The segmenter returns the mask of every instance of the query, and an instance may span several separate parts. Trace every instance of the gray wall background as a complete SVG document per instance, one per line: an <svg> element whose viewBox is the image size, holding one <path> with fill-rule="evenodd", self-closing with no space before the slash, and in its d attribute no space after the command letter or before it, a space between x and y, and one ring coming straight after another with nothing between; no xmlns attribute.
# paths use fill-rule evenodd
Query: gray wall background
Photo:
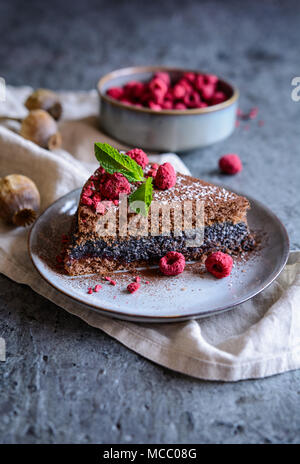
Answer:
<svg viewBox="0 0 300 464"><path fill-rule="evenodd" d="M299 1L257 1L136 1L22 1L0 2L0 74L11 85L28 85L58 89L91 89L102 74L119 67L141 64L179 65L212 71L234 81L241 90L240 108L245 111L256 105L259 109L258 120L243 124L228 140L208 148L184 154L183 159L195 175L251 195L268 204L287 226L293 250L300 247L299 186L300 182L299 143L299 118L300 104L291 100L291 79L300 74L299 59ZM300 417L300 373L296 371L265 379L228 384L199 381L168 371L139 357L102 333L86 325L28 289L0 275L0 335L7 340L7 361L0 364L0 441L6 443L129 442L272 443L299 443ZM229 178L218 174L217 159L226 152L238 152L244 162L244 171L238 176ZM266 123L259 128L259 118Z"/></svg>

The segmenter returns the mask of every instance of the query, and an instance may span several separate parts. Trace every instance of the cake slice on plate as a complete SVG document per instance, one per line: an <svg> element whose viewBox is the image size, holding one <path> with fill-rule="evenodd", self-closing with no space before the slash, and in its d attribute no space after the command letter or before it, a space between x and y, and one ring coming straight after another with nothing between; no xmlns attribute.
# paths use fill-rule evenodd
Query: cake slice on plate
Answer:
<svg viewBox="0 0 300 464"><path fill-rule="evenodd" d="M95 153L100 166L87 181L82 190L78 209L73 222L70 241L64 262L65 271L71 275L94 273L106 274L113 271L123 269L131 269L148 264L156 263L169 251L179 251L189 260L202 260L209 254L216 251L223 251L232 255L253 249L254 241L247 224L247 211L250 207L249 200L223 188L183 174L176 173L168 162L160 166L148 162L147 155L141 150L135 149L123 155L107 144L95 144Z"/></svg>

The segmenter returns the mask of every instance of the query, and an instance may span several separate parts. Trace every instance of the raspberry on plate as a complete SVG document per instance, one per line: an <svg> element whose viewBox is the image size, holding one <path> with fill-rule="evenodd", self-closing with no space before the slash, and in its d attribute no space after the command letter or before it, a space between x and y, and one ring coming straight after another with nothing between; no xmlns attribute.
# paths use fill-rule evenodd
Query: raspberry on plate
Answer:
<svg viewBox="0 0 300 464"><path fill-rule="evenodd" d="M160 259L159 266L161 271L164 275L173 276L177 275L183 272L183 271L185 267L185 258L182 254L178 252L170 251L164 257Z"/></svg>
<svg viewBox="0 0 300 464"><path fill-rule="evenodd" d="M212 254L206 259L205 264L207 271L214 275L216 278L220 279L226 277L230 275L232 269L233 263L232 257L228 254L219 251Z"/></svg>
<svg viewBox="0 0 300 464"><path fill-rule="evenodd" d="M127 287L127 289L129 293L133 293L137 291L140 287L140 283L136 282L134 282L130 283Z"/></svg>

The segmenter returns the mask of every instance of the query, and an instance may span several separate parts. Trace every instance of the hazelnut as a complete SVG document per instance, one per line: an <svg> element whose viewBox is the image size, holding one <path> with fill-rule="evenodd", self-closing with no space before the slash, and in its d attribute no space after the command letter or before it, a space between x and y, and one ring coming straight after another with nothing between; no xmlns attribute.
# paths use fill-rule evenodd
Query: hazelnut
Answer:
<svg viewBox="0 0 300 464"><path fill-rule="evenodd" d="M36 219L38 211L40 207L40 194L34 182L26 176L16 174L12 174L0 179L0 217L9 223L19 226L25 226L31 224Z"/></svg>
<svg viewBox="0 0 300 464"><path fill-rule="evenodd" d="M56 122L46 111L40 109L31 111L28 115L22 122L20 131L20 135L44 148L47 148L51 150L57 148L61 147L61 136L58 130Z"/></svg>
<svg viewBox="0 0 300 464"><path fill-rule="evenodd" d="M29 96L25 102L25 106L29 111L38 109L42 109L46 111L56 120L60 119L62 112L62 105L58 96L55 92L45 89L38 89Z"/></svg>

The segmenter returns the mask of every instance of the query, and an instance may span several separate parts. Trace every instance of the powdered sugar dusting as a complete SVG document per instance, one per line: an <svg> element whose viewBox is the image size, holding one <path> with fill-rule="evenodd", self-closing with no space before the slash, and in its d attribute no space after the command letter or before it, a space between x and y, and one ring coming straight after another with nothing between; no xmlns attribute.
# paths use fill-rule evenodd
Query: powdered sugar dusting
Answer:
<svg viewBox="0 0 300 464"><path fill-rule="evenodd" d="M203 200L214 203L217 199L224 202L236 199L237 195L228 191L224 188L204 183L200 181L187 181L186 177L178 173L177 174L177 180L175 185L173 188L166 190L155 190L153 193L153 199L164 204L168 203L170 200L174 201L197 200Z"/></svg>

